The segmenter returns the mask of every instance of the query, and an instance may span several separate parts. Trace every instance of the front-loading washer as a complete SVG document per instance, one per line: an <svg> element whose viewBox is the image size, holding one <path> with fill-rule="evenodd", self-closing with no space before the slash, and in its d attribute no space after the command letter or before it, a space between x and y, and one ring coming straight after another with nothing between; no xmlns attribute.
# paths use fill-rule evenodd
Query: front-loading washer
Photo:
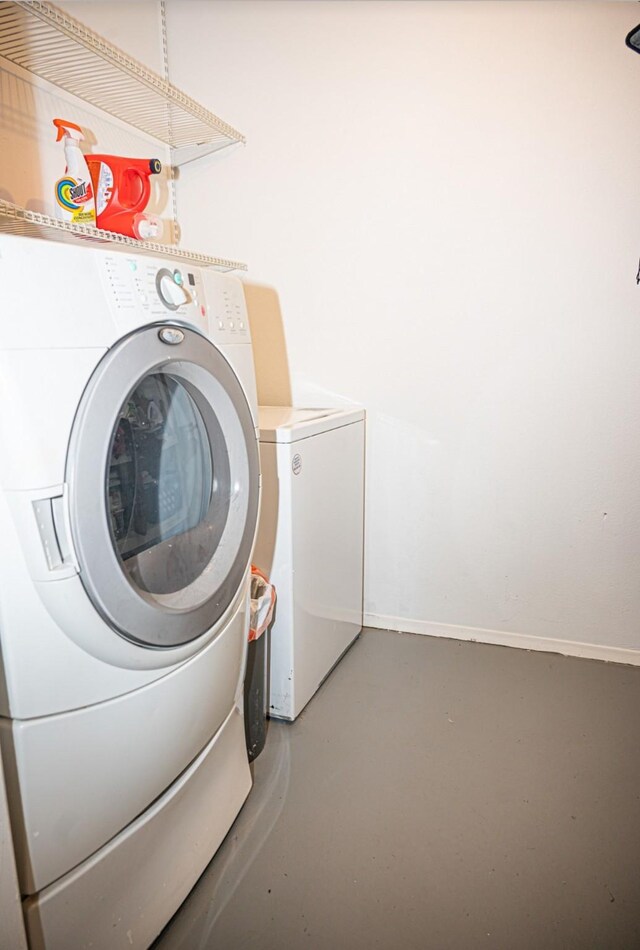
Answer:
<svg viewBox="0 0 640 950"><path fill-rule="evenodd" d="M16 861L31 948L146 947L182 902L226 834L251 787L242 720L242 685L247 642L249 573L259 505L260 486L254 365L242 286L236 278L173 261L5 235L0 238L0 280L3 320L0 336L1 437L4 448L0 479L0 732Z"/></svg>

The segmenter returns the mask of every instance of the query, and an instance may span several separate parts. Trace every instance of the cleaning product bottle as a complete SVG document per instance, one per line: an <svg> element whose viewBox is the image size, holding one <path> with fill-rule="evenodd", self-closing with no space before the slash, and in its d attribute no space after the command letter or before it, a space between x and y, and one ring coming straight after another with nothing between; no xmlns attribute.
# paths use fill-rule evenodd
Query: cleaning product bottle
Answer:
<svg viewBox="0 0 640 950"><path fill-rule="evenodd" d="M83 139L82 129L76 124L57 118L52 121L58 132L57 141L64 140L64 148L66 163L65 175L56 182L55 191L57 216L64 221L96 227L96 215L94 197L94 191L88 166L79 144Z"/></svg>
<svg viewBox="0 0 640 950"><path fill-rule="evenodd" d="M147 237L156 235L149 232L154 222L159 221L155 216L142 214L150 198L151 189L150 176L161 172L162 165L159 159L139 159L103 154L88 154L86 158L94 188L96 203L97 224L99 228L123 234L132 237ZM147 230L143 235L140 230Z"/></svg>

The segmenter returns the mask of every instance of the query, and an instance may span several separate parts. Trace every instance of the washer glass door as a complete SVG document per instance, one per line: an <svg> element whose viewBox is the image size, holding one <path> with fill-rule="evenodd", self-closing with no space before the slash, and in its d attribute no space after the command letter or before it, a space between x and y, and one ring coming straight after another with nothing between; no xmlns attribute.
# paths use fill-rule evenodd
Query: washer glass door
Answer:
<svg viewBox="0 0 640 950"><path fill-rule="evenodd" d="M123 567L132 583L141 590L153 595L162 603L184 606L186 590L193 607L199 600L196 581L210 565L228 517L231 491L228 453L219 424L214 445L210 443L204 421L196 404L183 383L160 370L143 378L122 406L112 441L107 481L112 538Z"/></svg>
<svg viewBox="0 0 640 950"><path fill-rule="evenodd" d="M71 442L68 461L71 529L81 568L80 577L91 600L113 629L130 640L149 646L166 647L184 644L211 629L235 598L245 579L257 523L259 481L256 433L249 405L235 373L218 349L194 331L178 330L179 345L166 346L156 326L146 327L120 342L99 364L83 398ZM101 485L102 504L96 512L97 489Z"/></svg>

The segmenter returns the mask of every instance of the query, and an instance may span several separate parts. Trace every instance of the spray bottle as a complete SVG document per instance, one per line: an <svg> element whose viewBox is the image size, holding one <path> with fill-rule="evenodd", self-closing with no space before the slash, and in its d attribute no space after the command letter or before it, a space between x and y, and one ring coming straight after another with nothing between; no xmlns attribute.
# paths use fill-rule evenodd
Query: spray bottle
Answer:
<svg viewBox="0 0 640 950"><path fill-rule="evenodd" d="M57 204L56 213L62 221L96 227L96 214L93 188L88 166L79 144L83 139L82 129L73 123L57 118L52 121L58 131L57 142L64 138L64 148L66 163L65 175L56 182L55 195Z"/></svg>

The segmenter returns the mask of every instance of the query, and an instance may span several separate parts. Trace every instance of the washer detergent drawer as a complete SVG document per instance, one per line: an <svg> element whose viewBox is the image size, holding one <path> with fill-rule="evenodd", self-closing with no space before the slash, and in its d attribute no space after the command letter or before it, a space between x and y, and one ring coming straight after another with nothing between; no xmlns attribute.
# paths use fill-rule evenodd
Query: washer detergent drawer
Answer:
<svg viewBox="0 0 640 950"><path fill-rule="evenodd" d="M97 851L149 806L203 750L233 707L243 664L247 634L246 602L245 598L222 633L197 656L156 682L113 700L65 714L3 724L2 736L7 768L18 870L22 894L34 894Z"/></svg>

